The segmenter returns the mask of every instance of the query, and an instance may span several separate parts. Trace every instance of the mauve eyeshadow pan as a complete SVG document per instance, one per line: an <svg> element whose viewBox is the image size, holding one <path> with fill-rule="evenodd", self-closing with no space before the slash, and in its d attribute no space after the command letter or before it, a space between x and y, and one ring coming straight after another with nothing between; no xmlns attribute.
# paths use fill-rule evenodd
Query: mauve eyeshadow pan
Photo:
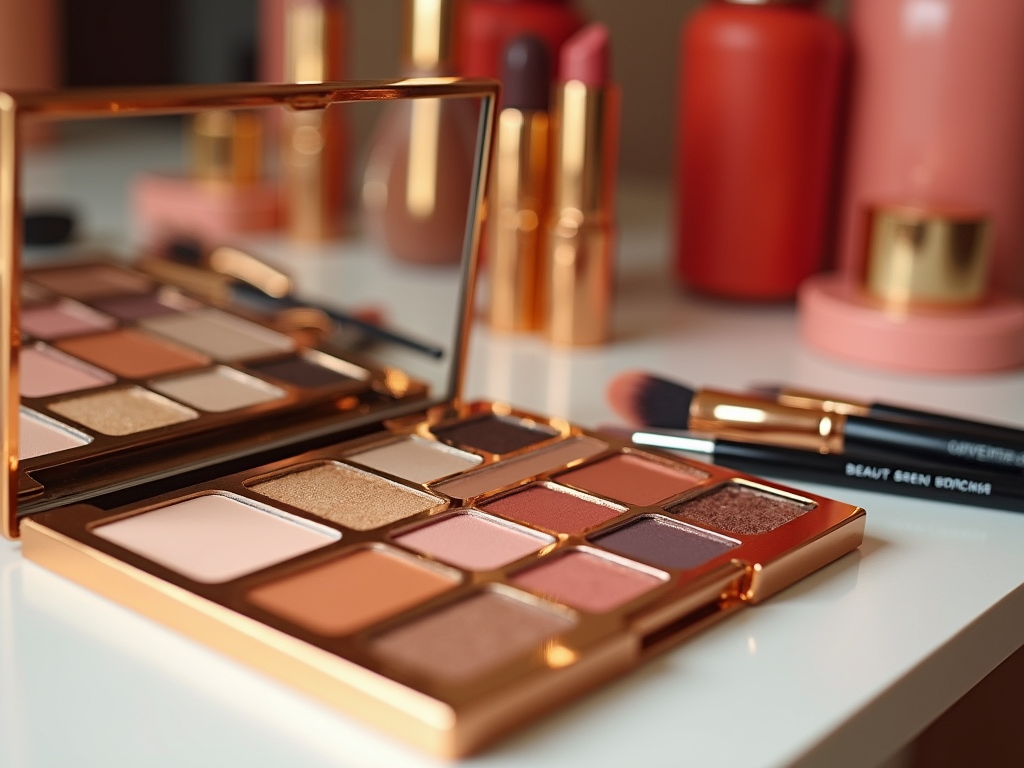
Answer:
<svg viewBox="0 0 1024 768"><path fill-rule="evenodd" d="M723 530L744 535L756 535L769 532L793 520L814 508L814 503L804 503L742 485L731 483L688 501L669 507L668 512Z"/></svg>
<svg viewBox="0 0 1024 768"><path fill-rule="evenodd" d="M557 435L557 432L549 427L511 417L489 414L447 426L431 429L433 433L439 440L497 454L506 454L539 443Z"/></svg>
<svg viewBox="0 0 1024 768"><path fill-rule="evenodd" d="M594 613L604 613L619 607L661 585L666 578L583 551L573 551L561 557L550 559L513 577L512 582L519 586L527 588L577 609Z"/></svg>
<svg viewBox="0 0 1024 768"><path fill-rule="evenodd" d="M690 526L659 517L643 517L592 540L609 551L658 566L679 569L695 568L738 546L739 542Z"/></svg>

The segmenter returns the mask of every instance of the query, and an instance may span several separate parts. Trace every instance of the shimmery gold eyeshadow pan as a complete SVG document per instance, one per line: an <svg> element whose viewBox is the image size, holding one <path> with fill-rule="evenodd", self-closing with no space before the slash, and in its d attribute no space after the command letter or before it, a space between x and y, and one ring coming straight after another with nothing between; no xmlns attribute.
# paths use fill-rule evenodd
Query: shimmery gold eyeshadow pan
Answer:
<svg viewBox="0 0 1024 768"><path fill-rule="evenodd" d="M295 106L385 110L394 99L465 99L479 122L473 185L438 185L444 210L467 213L461 265L423 271L392 259L389 242L351 233L322 245L326 254L287 260L295 279L267 262L229 248L234 271L216 272L214 252L176 277L140 253L134 266L92 261L21 270L17 232L0 231L0 243L9 243L5 275L23 274L24 286L0 280L0 306L14 307L24 287L32 310L75 307L71 319L36 313L35 335L9 316L0 343L13 380L0 379L0 398L21 424L3 423L1 509L5 535L22 538L26 557L421 749L446 758L474 753L529 721L670 649L695 631L757 604L860 545L866 518L862 509L734 472L632 447L564 421L489 402L465 403L459 390L474 307L470 298L497 85L458 79L364 84L207 86L110 90L85 102L75 93L0 98L0 133L22 116L68 115L125 119L215 109L286 110ZM20 173L0 174L1 224L17 221ZM397 193L379 178L358 203L371 207ZM401 341L404 328L446 354L436 359ZM80 317L109 318L110 327L84 328ZM382 329L361 321L367 306ZM18 339L25 363L18 379Z"/></svg>

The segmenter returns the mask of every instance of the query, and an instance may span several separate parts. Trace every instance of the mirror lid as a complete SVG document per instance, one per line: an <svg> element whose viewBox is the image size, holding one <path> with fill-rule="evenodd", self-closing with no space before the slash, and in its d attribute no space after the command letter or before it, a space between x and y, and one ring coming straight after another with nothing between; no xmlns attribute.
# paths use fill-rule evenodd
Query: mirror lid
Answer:
<svg viewBox="0 0 1024 768"><path fill-rule="evenodd" d="M321 110L329 106L363 102L415 101L425 99L477 99L480 105L473 138L476 142L460 272L461 288L445 379L430 397L419 402L421 408L458 400L463 373L463 360L472 318L473 292L493 115L499 87L496 81L458 78L414 78L392 81L365 81L310 84L243 84L91 89L49 92L0 92L0 324L0 394L3 437L0 452L9 470L0 477L0 533L10 539L18 536L19 486L23 494L39 484L18 468L19 418L22 406L19 379L19 352L22 345L21 317L23 217L24 121L187 115L214 110L289 108L291 114ZM373 414L374 421L412 413L411 403L401 403L394 413L380 411ZM186 469L218 463L208 449L205 464L187 464ZM328 433L321 418L316 434ZM306 436L297 430L290 430L295 440ZM396 372L383 366L386 376ZM140 482L151 480L155 476L146 475Z"/></svg>

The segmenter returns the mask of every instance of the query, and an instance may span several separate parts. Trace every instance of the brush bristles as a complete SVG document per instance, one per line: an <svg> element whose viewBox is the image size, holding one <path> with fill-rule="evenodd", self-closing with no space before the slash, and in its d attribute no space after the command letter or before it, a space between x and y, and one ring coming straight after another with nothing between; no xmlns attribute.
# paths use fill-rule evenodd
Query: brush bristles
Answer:
<svg viewBox="0 0 1024 768"><path fill-rule="evenodd" d="M690 405L694 392L686 386L641 372L632 371L616 375L609 384L606 393L610 405L617 414L632 424L675 429L687 429Z"/></svg>

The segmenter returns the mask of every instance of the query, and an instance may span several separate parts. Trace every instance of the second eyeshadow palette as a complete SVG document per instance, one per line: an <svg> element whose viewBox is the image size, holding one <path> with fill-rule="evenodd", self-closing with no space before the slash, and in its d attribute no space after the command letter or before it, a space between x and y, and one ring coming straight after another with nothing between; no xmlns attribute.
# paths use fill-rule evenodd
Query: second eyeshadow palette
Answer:
<svg viewBox="0 0 1024 768"><path fill-rule="evenodd" d="M306 336L278 331L264 319L210 306L129 267L101 261L25 271L23 276L19 368L21 399L19 456L22 472L19 506L25 511L48 507L50 500L70 495L53 470L91 463L117 453L132 461L141 447L166 445L168 440L228 430L242 422L319 408L338 414L337 400L349 397L348 408L366 408L371 401L394 403L381 384L382 372L326 345L306 346ZM407 387L407 398L421 396L424 390L414 382Z"/></svg>
<svg viewBox="0 0 1024 768"><path fill-rule="evenodd" d="M769 596L861 544L865 515L859 508L777 486L733 471L645 452L566 424L489 404L476 404L457 413L392 424L393 428L115 509L75 504L30 516L21 525L27 556L247 662L431 752L448 756L470 753L515 726L646 659L707 624Z"/></svg>

